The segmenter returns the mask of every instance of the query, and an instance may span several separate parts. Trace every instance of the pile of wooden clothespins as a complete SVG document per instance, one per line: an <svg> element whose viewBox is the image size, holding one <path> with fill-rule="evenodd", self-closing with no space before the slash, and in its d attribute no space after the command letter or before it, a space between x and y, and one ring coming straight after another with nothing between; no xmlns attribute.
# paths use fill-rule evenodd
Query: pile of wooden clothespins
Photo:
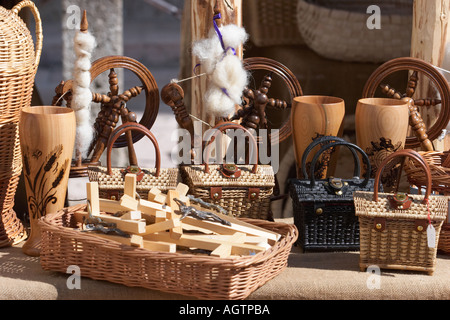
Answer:
<svg viewBox="0 0 450 320"><path fill-rule="evenodd" d="M155 251L206 254L223 258L237 256L253 255L271 248L280 238L279 234L252 224L247 221L227 215L224 209L214 205L195 198L188 194L189 190L188 186L180 183L175 190L169 190L166 194L155 188L149 190L148 199L141 199L136 191L136 175L127 173L124 184L124 195L118 200L103 199L99 197L98 182L87 182L87 212L76 212L75 217L82 225L83 232L89 232L94 236L106 238L127 245Z"/></svg>

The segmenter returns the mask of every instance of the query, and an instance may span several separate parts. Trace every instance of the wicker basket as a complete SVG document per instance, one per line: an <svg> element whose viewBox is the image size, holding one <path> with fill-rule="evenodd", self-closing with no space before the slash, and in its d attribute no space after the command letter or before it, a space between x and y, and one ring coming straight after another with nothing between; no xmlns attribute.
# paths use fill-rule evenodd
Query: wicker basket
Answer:
<svg viewBox="0 0 450 320"><path fill-rule="evenodd" d="M343 61L380 63L401 56L409 56L411 33L413 0L401 0L397 1L385 0L375 2L381 8L381 29L368 29L367 22L369 16L366 12L367 8L374 3L369 0L298 0L297 13L297 20L299 32L307 45L318 54L326 58Z"/></svg>
<svg viewBox="0 0 450 320"><path fill-rule="evenodd" d="M431 194L431 178L427 164L421 159L419 154L412 150L406 149L395 152L385 159L377 171L375 178L374 192L355 192L354 197L356 215L359 216L360 232L360 268L364 269L374 264L380 268L421 271L432 274L435 268L437 248L428 246L427 228L429 224L433 224L436 234L435 242L439 243L440 232L448 210L448 198L444 196ZM411 157L421 165L424 171L428 173L426 195L405 195L405 201L399 202L399 194L377 192L381 174L384 167L394 158L406 156Z"/></svg>
<svg viewBox="0 0 450 320"><path fill-rule="evenodd" d="M243 2L243 20L245 28L250 35L250 39L255 45L260 47L282 45L300 45L305 44L297 27L296 7L297 5L296 0L247 0Z"/></svg>
<svg viewBox="0 0 450 320"><path fill-rule="evenodd" d="M450 223L447 223L443 225L441 229L439 241L438 246L438 250L439 250L444 253L449 254L450 254Z"/></svg>
<svg viewBox="0 0 450 320"><path fill-rule="evenodd" d="M136 184L136 191L142 199L147 199L149 191L153 188L157 188L161 191L166 192L169 190L175 190L179 181L179 172L177 168L160 168L161 157L158 142L150 130L144 126L138 123L125 123L114 130L109 139L107 145L107 167L88 167L87 171L90 182L98 182L99 188L99 194L100 198L109 199L119 199L123 196L124 188L124 182L125 174L132 172L140 176ZM150 139L154 146L156 157L156 163L154 168L141 168L137 166L126 168L112 168L111 162L112 160L112 151L115 141L123 134L131 131L137 131Z"/></svg>
<svg viewBox="0 0 450 320"><path fill-rule="evenodd" d="M450 195L450 151L419 151L419 152L428 164L430 168L432 179L432 187L433 191L446 195ZM410 183L420 188L426 185L426 177L424 172L417 164L412 161L406 162L404 167ZM450 253L450 223L446 222L443 226L441 230L438 246L439 250L446 253Z"/></svg>
<svg viewBox="0 0 450 320"><path fill-rule="evenodd" d="M445 194L450 194L450 151L419 151L419 153L429 165L432 178L432 187L433 191ZM412 161L407 161L404 167L410 184L420 187L425 186L426 182L426 175L420 165Z"/></svg>
<svg viewBox="0 0 450 320"><path fill-rule="evenodd" d="M204 164L184 165L180 165L180 171L181 181L189 187L190 194L205 201L218 205L225 209L229 215L236 217L269 220L273 219L272 212L270 209L270 205L275 185L275 179L273 167L269 164L264 165L258 164L258 147L257 142L253 135L246 129L240 125L232 122L220 123L214 127L215 132L213 136L209 138L204 150L205 157ZM232 163L209 165L209 156L212 144L218 133L224 133L227 129L242 130L248 134L249 142L248 158L253 153L253 164L244 165Z"/></svg>
<svg viewBox="0 0 450 320"><path fill-rule="evenodd" d="M66 273L68 265L77 265L81 270L81 274L86 277L98 280L104 280L132 287L141 287L205 299L244 299L265 283L279 274L287 265L287 260L293 244L297 237L297 229L291 224L269 222L260 220L246 219L241 220L278 233L283 236L269 249L251 256L223 258L185 253L166 253L131 247L85 233L78 230L74 217L74 213L79 210L84 212L86 208L85 204L67 208L56 213L48 215L39 221L42 232L42 246L40 260L43 269Z"/></svg>
<svg viewBox="0 0 450 320"><path fill-rule="evenodd" d="M18 131L18 126L21 109L30 105L33 91L34 79L40 59L42 44L42 30L39 12L32 1L22 1L10 10L0 7L0 21L2 33L0 44L0 199L1 203L0 214L0 247L8 246L24 239L26 234L21 222L13 210L14 198L22 168L22 163ZM25 24L17 14L25 7L29 7L34 15L36 26L36 50L31 35Z"/></svg>

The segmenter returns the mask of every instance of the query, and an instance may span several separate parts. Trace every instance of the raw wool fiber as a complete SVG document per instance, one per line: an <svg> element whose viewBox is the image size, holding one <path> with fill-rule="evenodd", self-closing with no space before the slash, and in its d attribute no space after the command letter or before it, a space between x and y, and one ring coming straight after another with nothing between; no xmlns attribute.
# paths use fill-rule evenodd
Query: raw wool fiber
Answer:
<svg viewBox="0 0 450 320"><path fill-rule="evenodd" d="M88 32L78 32L74 38L74 46L76 57L73 73L73 95L71 107L75 111L76 121L76 136L75 147L76 151L80 153L82 157L87 157L87 153L94 134L94 131L90 121L90 107L92 100L92 93L90 89L91 77L90 73L92 52L96 44L95 38Z"/></svg>
<svg viewBox="0 0 450 320"><path fill-rule="evenodd" d="M247 72L244 68L241 60L236 54L236 49L247 41L248 35L243 28L231 24L219 28L220 35L213 29L209 32L209 37L196 42L193 46L193 54L198 58L200 63L208 77L208 88L204 96L205 107L209 114L218 117L227 117L235 111L235 105L241 103L241 97L244 89L248 82L249 77ZM222 39L223 43L219 40Z"/></svg>

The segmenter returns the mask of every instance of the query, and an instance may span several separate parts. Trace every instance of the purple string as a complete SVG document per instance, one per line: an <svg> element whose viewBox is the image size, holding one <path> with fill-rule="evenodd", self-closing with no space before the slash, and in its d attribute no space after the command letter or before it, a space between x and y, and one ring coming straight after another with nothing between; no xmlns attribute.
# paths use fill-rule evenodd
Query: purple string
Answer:
<svg viewBox="0 0 450 320"><path fill-rule="evenodd" d="M235 49L231 47L225 48L225 47L222 35L218 26L216 20L221 18L221 14L219 13L213 17L213 22L215 31L218 36L222 47L224 51L224 58L228 50L232 50L233 53L236 57L236 51ZM225 95L231 99L228 92L226 88L221 88L222 91Z"/></svg>
<svg viewBox="0 0 450 320"><path fill-rule="evenodd" d="M193 69L193 70L194 75L197 75L196 69L199 67L200 67L201 64L199 63L195 65Z"/></svg>
<svg viewBox="0 0 450 320"><path fill-rule="evenodd" d="M225 46L224 44L222 35L217 24L216 20L221 18L221 14L219 13L213 17L213 20L214 28L218 36L222 47L224 51L226 51Z"/></svg>

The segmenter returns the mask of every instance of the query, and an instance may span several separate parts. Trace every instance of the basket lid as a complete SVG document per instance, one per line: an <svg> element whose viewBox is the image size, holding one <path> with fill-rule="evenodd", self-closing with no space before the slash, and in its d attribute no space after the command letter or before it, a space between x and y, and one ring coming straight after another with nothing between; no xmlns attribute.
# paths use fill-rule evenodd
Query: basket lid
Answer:
<svg viewBox="0 0 450 320"><path fill-rule="evenodd" d="M26 25L16 12L0 6L0 72L8 72L32 66L36 61L36 53L32 37Z"/></svg>

